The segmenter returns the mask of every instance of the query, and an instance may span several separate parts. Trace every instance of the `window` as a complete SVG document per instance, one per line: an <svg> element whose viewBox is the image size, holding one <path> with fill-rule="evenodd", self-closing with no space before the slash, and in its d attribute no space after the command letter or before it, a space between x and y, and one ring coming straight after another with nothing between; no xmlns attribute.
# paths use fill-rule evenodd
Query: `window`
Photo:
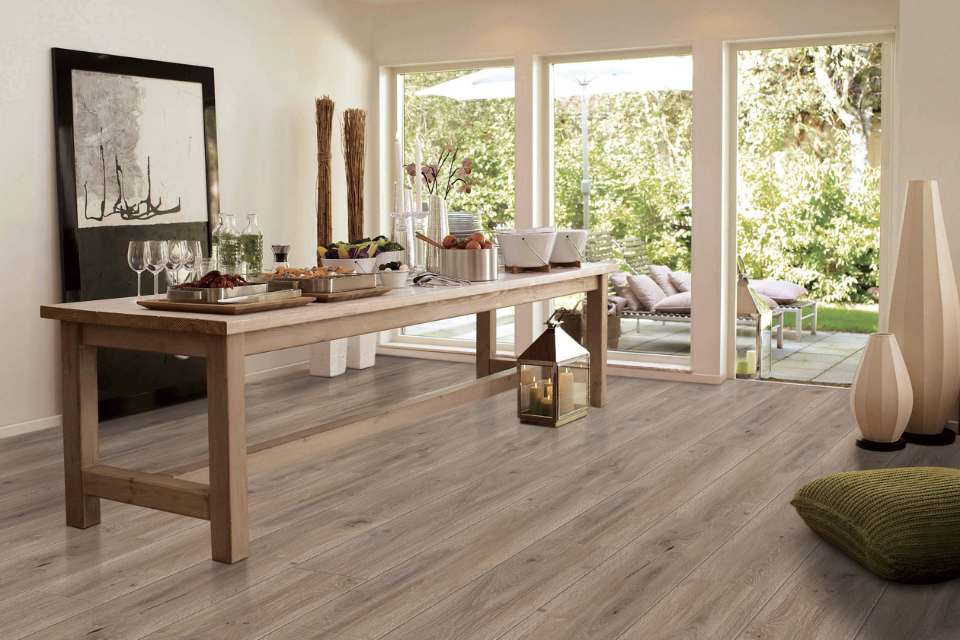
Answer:
<svg viewBox="0 0 960 640"><path fill-rule="evenodd" d="M785 338L783 348L774 351L773 378L840 384L851 383L869 334L877 330L880 265L881 169L883 117L881 83L884 44L878 42L741 50L737 56L737 231L738 251L749 275L756 280L783 280L806 288L808 302L784 306Z"/></svg>
<svg viewBox="0 0 960 640"><path fill-rule="evenodd" d="M420 140L424 146L424 164L437 166L441 174L435 189L446 198L449 212L475 213L477 224L487 233L513 226L515 209L514 187L515 140L514 67L488 67L437 71L414 71L398 73L397 84L404 163L414 161L416 140ZM406 341L472 347L475 340L475 316L465 316L403 328L400 339ZM502 350L512 350L514 342L514 309L498 309L498 342ZM450 177L450 172L464 166L467 160L470 174Z"/></svg>
<svg viewBox="0 0 960 640"><path fill-rule="evenodd" d="M667 356L666 362L689 365L691 320L689 287L682 285L690 279L692 228L692 57L688 55L662 56L553 62L550 69L552 104L552 198L554 223L560 228L585 228L589 230L588 260L617 262L624 274L642 277L635 283L652 294L638 301L623 279L615 296L624 299L610 325L610 344L619 359L631 359L632 354ZM650 304L680 293L669 301L670 309L652 317ZM645 280L650 265L659 265L660 285ZM569 306L577 300L557 300L555 304Z"/></svg>

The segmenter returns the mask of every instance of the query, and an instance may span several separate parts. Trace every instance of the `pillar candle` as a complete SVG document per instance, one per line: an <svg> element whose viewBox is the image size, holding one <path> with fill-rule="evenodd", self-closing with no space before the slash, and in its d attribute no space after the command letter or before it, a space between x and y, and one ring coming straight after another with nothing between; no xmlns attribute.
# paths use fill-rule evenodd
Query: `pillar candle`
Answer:
<svg viewBox="0 0 960 640"><path fill-rule="evenodd" d="M541 415L552 416L553 412L553 404L554 400L553 395L553 387L551 381L547 380L544 383L540 401Z"/></svg>
<svg viewBox="0 0 960 640"><path fill-rule="evenodd" d="M557 395L558 394L557 400L560 414L565 414L573 411L574 407L573 382L574 378L573 372L568 369L563 369L559 374Z"/></svg>
<svg viewBox="0 0 960 640"><path fill-rule="evenodd" d="M539 387L534 378L533 385L529 388L528 405L528 413L534 414L538 413L540 402L540 396Z"/></svg>

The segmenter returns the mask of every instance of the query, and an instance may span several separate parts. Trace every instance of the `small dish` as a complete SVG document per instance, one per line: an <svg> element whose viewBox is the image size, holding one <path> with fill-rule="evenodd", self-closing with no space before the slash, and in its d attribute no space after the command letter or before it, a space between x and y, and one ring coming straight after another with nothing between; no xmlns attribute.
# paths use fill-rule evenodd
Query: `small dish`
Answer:
<svg viewBox="0 0 960 640"><path fill-rule="evenodd" d="M382 286L392 289L397 289L406 287L410 273L409 271L381 270L379 273Z"/></svg>

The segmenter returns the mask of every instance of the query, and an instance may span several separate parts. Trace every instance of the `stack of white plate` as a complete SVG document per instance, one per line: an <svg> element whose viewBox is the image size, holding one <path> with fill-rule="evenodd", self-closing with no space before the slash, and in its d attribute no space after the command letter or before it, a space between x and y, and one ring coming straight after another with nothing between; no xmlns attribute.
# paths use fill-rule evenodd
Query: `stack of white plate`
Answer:
<svg viewBox="0 0 960 640"><path fill-rule="evenodd" d="M478 214L466 212L448 212L448 218L449 230L450 234L459 237L464 237L476 232L482 232Z"/></svg>

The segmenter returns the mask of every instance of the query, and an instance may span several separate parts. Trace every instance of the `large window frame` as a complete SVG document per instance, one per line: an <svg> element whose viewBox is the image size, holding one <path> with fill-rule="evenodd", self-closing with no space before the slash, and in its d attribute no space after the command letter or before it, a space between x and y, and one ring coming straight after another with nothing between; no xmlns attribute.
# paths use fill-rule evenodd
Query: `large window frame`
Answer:
<svg viewBox="0 0 960 640"><path fill-rule="evenodd" d="M738 122L739 94L738 55L741 51L856 44L873 42L882 44L881 75L882 88L881 103L884 125L881 144L880 215L880 262L879 285L880 291L879 310L881 319L885 316L889 300L889 285L894 262L901 215L897 207L899 195L894 191L897 183L896 146L895 78L896 36L891 30L848 34L786 38L741 40L725 43L726 70L725 141L726 196L724 204L726 209L728 269L734 269L738 250L737 239L738 222L737 181L739 173L738 158ZM734 331L728 333L726 344L726 372L729 377L735 377L735 355L736 345L735 326L731 324ZM729 300L724 314L731 320L735 320L735 308Z"/></svg>
<svg viewBox="0 0 960 640"><path fill-rule="evenodd" d="M379 77L380 110L379 135L379 229L389 229L392 187L390 178L399 172L392 148L399 123L397 73L513 65L515 71L516 225L522 228L548 225L553 218L552 109L549 63L669 55L693 55L693 244L691 257L694 288L702 292L694 297L689 363L681 364L672 356L621 357L621 352L610 352L608 371L618 375L716 384L734 377L736 338L735 296L737 209L736 203L737 149L737 54L739 50L879 41L885 46L882 74L884 84L883 107L887 123L896 123L894 95L896 40L892 30L804 37L675 43L669 46L574 53L521 54L513 58L495 58L381 67ZM895 127L889 124L882 143L881 218L881 315L884 310L899 225ZM475 351L473 343L451 344L452 340L435 341L390 331L381 335L380 353L437 359L470 361ZM516 308L514 353L520 353L539 333L550 307L548 302Z"/></svg>

